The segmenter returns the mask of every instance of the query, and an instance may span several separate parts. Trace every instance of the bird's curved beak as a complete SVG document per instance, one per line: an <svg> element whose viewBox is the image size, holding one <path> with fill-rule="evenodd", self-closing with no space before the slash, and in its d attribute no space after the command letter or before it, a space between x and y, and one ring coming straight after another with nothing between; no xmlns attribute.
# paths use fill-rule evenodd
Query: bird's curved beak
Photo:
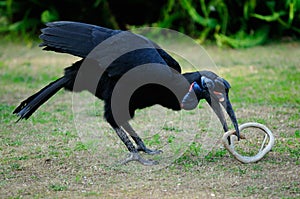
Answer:
<svg viewBox="0 0 300 199"><path fill-rule="evenodd" d="M235 114L228 96L228 90L224 88L222 92L216 91L212 89L208 90L201 88L198 84L194 82L190 87L189 92L184 96L182 101L181 102L181 108L185 110L191 110L197 107L199 100L205 98L208 103L216 114L220 121L223 127L223 129L226 133L229 130L226 121L221 105L223 106L230 118L236 131L236 134L238 138L239 141L240 137L238 123Z"/></svg>
<svg viewBox="0 0 300 199"><path fill-rule="evenodd" d="M214 91L211 94L211 95L210 99L206 99L216 114L222 124L224 131L226 132L228 131L228 127L221 107L220 104L223 106L230 118L232 122L235 129L238 140L240 139L240 136L238 124L235 114L228 96L228 93L225 94L220 92Z"/></svg>

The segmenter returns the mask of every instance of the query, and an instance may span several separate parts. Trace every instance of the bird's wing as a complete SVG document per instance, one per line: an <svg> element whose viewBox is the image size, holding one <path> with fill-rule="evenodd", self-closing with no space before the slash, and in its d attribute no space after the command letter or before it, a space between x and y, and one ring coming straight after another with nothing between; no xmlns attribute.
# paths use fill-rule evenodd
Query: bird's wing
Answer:
<svg viewBox="0 0 300 199"><path fill-rule="evenodd" d="M171 71L164 60L160 55L155 48L140 48L142 49L137 49L126 53L122 55L116 59L108 66L106 70L111 77L117 76L121 76L127 72L132 69L135 69L135 71L139 71L145 74L149 73L147 72L156 72L151 74L160 73L158 72L167 71L171 74Z"/></svg>
<svg viewBox="0 0 300 199"><path fill-rule="evenodd" d="M64 21L59 21L48 23L46 28L42 29L42 33L40 37L43 41L40 45L41 47L45 47L44 50L49 50L63 53L67 53L84 58L88 58L97 61L101 67L107 71L109 76L121 76L131 69L135 68L138 66L148 64L160 64L162 71L166 71L170 74L172 73L170 68L172 68L181 74L181 69L179 65L171 56L152 41L145 37L128 31L113 30L94 25L76 22ZM151 70L151 65L149 65L147 69Z"/></svg>
<svg viewBox="0 0 300 199"><path fill-rule="evenodd" d="M114 30L93 25L83 23L66 21L59 21L55 22L46 23L47 27L41 30L42 33L39 38L43 40L39 47L45 47L44 50L49 50L63 53L67 53L84 58L100 43L113 35L114 35L122 31L118 30Z"/></svg>
<svg viewBox="0 0 300 199"><path fill-rule="evenodd" d="M157 44L153 41L152 41L149 39L143 36L139 35L139 36L144 38L150 42L157 51L159 54L161 56L168 66L175 70L179 73L181 73L182 72L181 67L177 61L169 54L164 50Z"/></svg>
<svg viewBox="0 0 300 199"><path fill-rule="evenodd" d="M101 67L105 69L109 76L112 77L121 76L130 70L134 68L138 70L144 67L145 70L144 73L151 72L159 70L167 72L171 75L175 72L169 68L174 68L178 71L180 68L179 64L157 45L146 37L133 33L129 31L123 31L118 34L112 36L101 43L96 47L93 50L87 57L88 59L92 59L97 61ZM174 67L174 61L179 67ZM169 63L173 64L170 66L167 64Z"/></svg>
<svg viewBox="0 0 300 199"><path fill-rule="evenodd" d="M181 73L181 71L182 73L181 68L178 62L165 51L163 49L159 48L157 48L157 50L160 55L164 60L167 64L167 65L175 70L179 73Z"/></svg>

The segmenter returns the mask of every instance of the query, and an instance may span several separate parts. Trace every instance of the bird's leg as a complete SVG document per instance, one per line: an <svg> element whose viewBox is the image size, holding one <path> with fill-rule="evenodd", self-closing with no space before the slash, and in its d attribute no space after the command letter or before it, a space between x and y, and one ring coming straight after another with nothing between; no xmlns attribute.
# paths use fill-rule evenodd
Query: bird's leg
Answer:
<svg viewBox="0 0 300 199"><path fill-rule="evenodd" d="M138 151L142 151L148 154L153 155L162 153L162 150L152 150L146 147L143 141L142 140L133 129L129 123L127 122L126 124L122 125L122 126L127 133L131 136L136 143L137 145L137 149Z"/></svg>
<svg viewBox="0 0 300 199"><path fill-rule="evenodd" d="M143 159L139 154L137 149L135 148L133 144L128 137L124 131L120 128L114 128L116 132L119 137L123 142L125 144L127 148L130 152L129 156L128 156L125 160L121 161L121 164L125 164L131 161L137 161L142 164L148 166L150 166L158 164L158 162L156 161Z"/></svg>

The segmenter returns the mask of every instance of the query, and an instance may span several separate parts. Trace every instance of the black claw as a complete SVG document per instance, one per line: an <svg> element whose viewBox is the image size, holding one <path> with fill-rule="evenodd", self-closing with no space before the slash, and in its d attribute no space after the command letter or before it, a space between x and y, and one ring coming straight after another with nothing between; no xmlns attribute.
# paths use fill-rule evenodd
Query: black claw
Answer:
<svg viewBox="0 0 300 199"><path fill-rule="evenodd" d="M160 154L164 152L161 150L153 150L146 148L138 147L137 149L138 151L142 151L146 153L146 154L153 155Z"/></svg>
<svg viewBox="0 0 300 199"><path fill-rule="evenodd" d="M137 153L131 152L129 155L129 157L122 161L121 160L121 164L127 164L127 163L132 161L136 161L142 164L142 165L149 166L157 165L158 163L157 161L144 159Z"/></svg>

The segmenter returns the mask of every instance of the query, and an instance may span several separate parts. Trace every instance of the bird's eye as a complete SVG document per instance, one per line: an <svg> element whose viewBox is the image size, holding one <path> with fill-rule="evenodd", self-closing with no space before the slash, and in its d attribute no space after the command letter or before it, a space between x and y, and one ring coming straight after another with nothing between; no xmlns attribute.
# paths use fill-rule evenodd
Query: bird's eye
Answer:
<svg viewBox="0 0 300 199"><path fill-rule="evenodd" d="M210 79L204 76L202 76L201 79L201 83L203 88L206 88L210 90L213 90L215 86L214 82Z"/></svg>

